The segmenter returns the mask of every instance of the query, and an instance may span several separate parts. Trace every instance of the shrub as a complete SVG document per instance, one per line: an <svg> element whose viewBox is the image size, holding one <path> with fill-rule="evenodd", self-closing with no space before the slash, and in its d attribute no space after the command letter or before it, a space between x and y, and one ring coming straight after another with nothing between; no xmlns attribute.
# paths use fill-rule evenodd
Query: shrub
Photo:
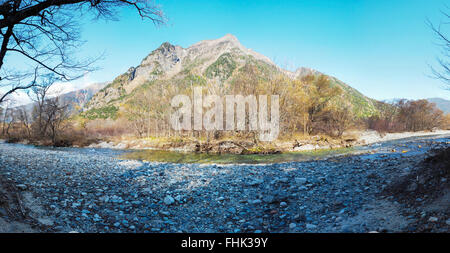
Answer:
<svg viewBox="0 0 450 253"><path fill-rule="evenodd" d="M117 117L118 108L112 105L110 106L109 106L98 108L91 109L87 111L80 114L81 116L90 120L99 119L116 119Z"/></svg>

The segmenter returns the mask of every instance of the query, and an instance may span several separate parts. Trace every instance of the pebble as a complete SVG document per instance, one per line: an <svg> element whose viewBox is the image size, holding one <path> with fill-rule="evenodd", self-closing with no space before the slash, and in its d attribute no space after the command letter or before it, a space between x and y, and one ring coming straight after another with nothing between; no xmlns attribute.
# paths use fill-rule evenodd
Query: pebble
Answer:
<svg viewBox="0 0 450 253"><path fill-rule="evenodd" d="M301 185L303 185L307 183L307 179L305 178L295 178L295 180L296 184Z"/></svg>
<svg viewBox="0 0 450 253"><path fill-rule="evenodd" d="M427 220L430 222L437 222L438 220L438 218L436 217L431 217Z"/></svg>
<svg viewBox="0 0 450 253"><path fill-rule="evenodd" d="M255 179L247 183L249 186L256 186L262 184L264 181L261 179Z"/></svg>
<svg viewBox="0 0 450 253"><path fill-rule="evenodd" d="M15 186L20 190L25 191L27 188L28 187L24 184L19 184Z"/></svg>
<svg viewBox="0 0 450 253"><path fill-rule="evenodd" d="M77 202L73 202L72 204L72 208L77 208L77 207L81 206L81 204Z"/></svg>
<svg viewBox="0 0 450 253"><path fill-rule="evenodd" d="M174 203L175 202L174 198L169 195L168 195L164 198L164 202L166 205L170 205Z"/></svg>
<svg viewBox="0 0 450 253"><path fill-rule="evenodd" d="M248 203L250 203L256 205L256 204L260 204L263 202L261 200L257 199L258 200L253 200Z"/></svg>
<svg viewBox="0 0 450 253"><path fill-rule="evenodd" d="M318 228L317 227L317 226L312 224L306 224L306 229L310 230Z"/></svg>

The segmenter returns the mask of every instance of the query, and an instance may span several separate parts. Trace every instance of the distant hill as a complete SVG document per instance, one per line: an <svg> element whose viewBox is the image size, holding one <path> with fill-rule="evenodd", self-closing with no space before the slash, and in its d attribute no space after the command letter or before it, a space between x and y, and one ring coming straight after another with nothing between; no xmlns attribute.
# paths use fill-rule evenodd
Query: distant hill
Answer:
<svg viewBox="0 0 450 253"><path fill-rule="evenodd" d="M445 113L450 113L450 100L448 100L440 98L429 98L428 101L436 104L436 107L443 111Z"/></svg>
<svg viewBox="0 0 450 253"><path fill-rule="evenodd" d="M97 92L103 88L109 83L105 82L102 83L94 83L89 85L84 88L72 91L58 95L59 99L60 99L61 103L69 105L69 112L74 113L81 111L82 109ZM31 113L34 103L29 103L18 107L25 108L28 113Z"/></svg>
<svg viewBox="0 0 450 253"><path fill-rule="evenodd" d="M66 93L63 94L59 96L60 100L65 104L69 104L69 107L71 111L80 111L90 100L97 92L103 88L109 83L105 82L102 82L104 83L97 83L91 84L87 86L84 88Z"/></svg>

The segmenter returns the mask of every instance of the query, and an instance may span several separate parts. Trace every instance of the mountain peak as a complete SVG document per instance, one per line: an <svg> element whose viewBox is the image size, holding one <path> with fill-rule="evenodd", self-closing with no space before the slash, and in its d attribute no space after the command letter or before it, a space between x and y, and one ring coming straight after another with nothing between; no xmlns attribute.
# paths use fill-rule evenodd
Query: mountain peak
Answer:
<svg viewBox="0 0 450 253"><path fill-rule="evenodd" d="M160 47L159 47L155 50L152 52L158 51L164 54L168 52L174 51L175 50L175 46L168 42L165 42L161 44Z"/></svg>
<svg viewBox="0 0 450 253"><path fill-rule="evenodd" d="M161 44L159 48L169 48L174 46L172 44L168 42L165 42Z"/></svg>
<svg viewBox="0 0 450 253"><path fill-rule="evenodd" d="M227 34L218 40L220 40L238 42L239 42L237 38L238 37L236 37L232 34L229 33Z"/></svg>
<svg viewBox="0 0 450 253"><path fill-rule="evenodd" d="M221 44L226 43L230 45L232 45L232 47L236 47L240 49L244 48L239 41L234 35L230 34L226 34L226 35L217 39L207 40L203 40L194 44L190 47L214 47Z"/></svg>

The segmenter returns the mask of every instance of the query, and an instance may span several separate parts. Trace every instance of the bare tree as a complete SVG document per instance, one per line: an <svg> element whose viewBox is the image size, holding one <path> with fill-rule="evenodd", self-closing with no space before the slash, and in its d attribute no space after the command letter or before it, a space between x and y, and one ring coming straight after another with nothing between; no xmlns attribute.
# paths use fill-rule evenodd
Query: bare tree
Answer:
<svg viewBox="0 0 450 253"><path fill-rule="evenodd" d="M57 139L64 128L65 127L64 122L68 117L68 104L64 104L59 102L59 97L55 97L53 98L45 100L43 110L43 118L46 124L48 131L47 135L51 138L52 142L54 145L57 143Z"/></svg>
<svg viewBox="0 0 450 253"><path fill-rule="evenodd" d="M52 72L60 81L69 81L78 78L88 71L94 70L92 64L99 58L76 60L75 52L83 42L80 40L78 19L87 14L93 15L95 19L117 20L117 10L124 7L134 8L143 19L148 19L157 25L165 22L162 11L150 0L0 0L0 87L7 91L0 95L0 104L4 101L8 95L19 90L26 90L37 85L40 81L41 76ZM17 66L5 65L9 56L18 57L26 66L17 71Z"/></svg>
<svg viewBox="0 0 450 253"><path fill-rule="evenodd" d="M3 127L4 113L4 108L2 107L0 107L0 121L2 125L2 129Z"/></svg>
<svg viewBox="0 0 450 253"><path fill-rule="evenodd" d="M68 108L69 104L61 100L57 93L49 92L51 85L53 84L52 79L48 79L47 82L41 83L39 85L32 88L32 94L29 94L34 103L31 120L32 120L32 131L35 139L41 139L50 138L53 144L56 144L57 139L64 128L64 121L68 118L69 114Z"/></svg>
<svg viewBox="0 0 450 253"><path fill-rule="evenodd" d="M3 135L10 139L11 135L10 131L12 126L13 126L16 124L17 120L17 115L16 111L14 107L8 107L5 111L4 119L3 124Z"/></svg>
<svg viewBox="0 0 450 253"><path fill-rule="evenodd" d="M31 138L31 123L30 119L29 114L24 106L22 106L17 108L17 113L18 121L21 122L22 125L26 135L28 139Z"/></svg>
<svg viewBox="0 0 450 253"><path fill-rule="evenodd" d="M346 130L350 127L353 121L353 119L351 109L349 106L347 106L343 108L338 108L333 110L331 119L333 123L332 129L334 129L335 133L336 136L341 137Z"/></svg>
<svg viewBox="0 0 450 253"><path fill-rule="evenodd" d="M433 24L431 21L427 20L429 26L435 35L438 41L439 46L441 46L441 56L437 58L437 62L440 68L430 67L434 77L441 80L446 84L448 89L450 89L450 38L448 33L450 30L450 15L448 9L447 12L441 11L444 16L444 21L442 21L437 25Z"/></svg>
<svg viewBox="0 0 450 253"><path fill-rule="evenodd" d="M52 84L51 79L49 82L41 83L31 88L32 95L29 93L30 98L33 100L34 104L32 112L33 125L34 135L43 137L46 134L48 125L44 118L44 109L45 103L47 99L47 94Z"/></svg>
<svg viewBox="0 0 450 253"><path fill-rule="evenodd" d="M314 77L305 77L305 79L313 79L313 81L309 87L309 95L311 99L307 109L308 113L308 121L310 125L308 131L309 135L318 130L314 128L323 128L319 125L322 124L321 113L326 111L328 105L331 100L342 93L342 89L337 86L331 86L329 77L324 75L320 75L316 80Z"/></svg>
<svg viewBox="0 0 450 253"><path fill-rule="evenodd" d="M149 92L144 92L137 94L136 98L132 99L129 104L125 106L125 110L127 115L128 120L130 121L137 134L141 138L144 134L147 129L147 138L149 134L150 124L150 119L152 106L151 103L151 98Z"/></svg>
<svg viewBox="0 0 450 253"><path fill-rule="evenodd" d="M404 123L403 129L409 131L417 131L428 130L430 131L437 127L441 126L443 119L443 112L437 108L435 104L431 103L424 99L420 100L401 100L396 104L399 108L399 112L397 116L397 121Z"/></svg>
<svg viewBox="0 0 450 253"><path fill-rule="evenodd" d="M6 136L7 134L7 129L10 125L11 124L7 124L11 121L12 117L12 108L14 108L14 101L7 99L9 100L6 100L4 104L3 103L1 118L2 116L2 130L1 134L2 136Z"/></svg>

